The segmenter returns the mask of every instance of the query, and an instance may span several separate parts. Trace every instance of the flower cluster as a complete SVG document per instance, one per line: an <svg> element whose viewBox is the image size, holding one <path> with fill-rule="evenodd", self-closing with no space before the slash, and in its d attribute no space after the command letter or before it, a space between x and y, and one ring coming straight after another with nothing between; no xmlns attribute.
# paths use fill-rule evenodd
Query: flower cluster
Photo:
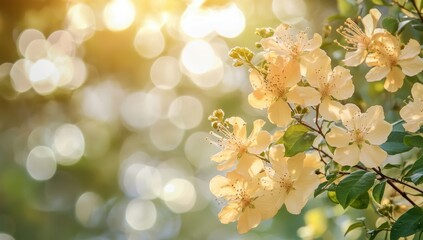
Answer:
<svg viewBox="0 0 423 240"><path fill-rule="evenodd" d="M217 170L227 171L225 176L215 176L210 182L210 190L216 197L221 198L227 203L219 214L220 221L225 224L238 221L237 229L240 233L244 233L257 226L262 220L273 218L283 205L291 214L299 214L312 194L316 195L330 188L335 189L338 183L342 186L352 184L364 175L367 185L362 189L358 188L345 199L342 190L335 190L340 203L344 207L351 205L354 199L367 194L367 203L369 198L367 192L373 185L377 173L381 179L387 177L380 170L388 156L386 149L381 147L388 139L394 126L385 120L385 112L381 105L369 106L365 112L355 103L345 103L354 95L355 89L350 70L340 65L333 66L331 58L322 48L322 38L318 33L309 38L307 31L300 31L283 23L274 30L264 29L256 31L262 38L258 45L264 50L256 56L250 49L237 47L231 50L230 55L234 60L234 66L248 65L252 91L248 96L248 102L254 108L267 110L267 117L271 124L269 131L264 130L265 120L259 119L254 121L251 133L247 135L247 124L239 117L225 118L223 110L216 110L209 118L215 131L210 142L222 150L212 156L211 160L218 163ZM402 86L405 75L413 76L423 71L423 60L419 57L420 45L416 40L411 39L404 47L398 36L393 35L384 29L376 27L381 14L377 9L372 9L361 21L364 26L364 31L352 19L347 19L344 26L337 31L346 38L348 52L343 62L346 66L357 66L364 62L372 68L366 75L367 81L374 81L386 78L385 89L390 92L396 91ZM423 125L423 85L417 82L412 89L412 99L399 113L406 122L404 128L413 133ZM352 179L340 180L349 174Z"/></svg>
<svg viewBox="0 0 423 240"><path fill-rule="evenodd" d="M423 71L423 60L418 56L420 53L420 45L417 40L411 39L404 47L401 43L400 39L383 28L376 28L378 22L381 15L378 9L372 9L369 14L362 19L362 23L364 27L364 32L352 19L347 19L345 25L337 30L345 39L349 46L342 46L348 50L344 60L345 65L350 66L357 66L364 62L372 69L366 74L365 78L370 82L378 81L386 78L384 85L385 89L390 92L395 92L402 87L404 81L405 75L410 76L414 76Z"/></svg>

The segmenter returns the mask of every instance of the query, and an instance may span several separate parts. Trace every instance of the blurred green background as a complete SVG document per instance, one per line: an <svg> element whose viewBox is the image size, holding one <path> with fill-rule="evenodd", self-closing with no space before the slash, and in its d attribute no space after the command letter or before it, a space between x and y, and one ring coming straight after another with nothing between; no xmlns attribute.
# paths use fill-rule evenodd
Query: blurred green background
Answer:
<svg viewBox="0 0 423 240"><path fill-rule="evenodd" d="M336 15L339 25L349 13L356 14L358 10L354 1L316 0L217 0L207 1L185 0L2 0L0 7L0 240L21 239L43 240L50 239L210 239L342 239L346 228L358 217L365 215L366 210L343 210L329 201L325 196L311 200L299 216L290 215L283 208L273 220L266 221L246 235L237 235L235 224L221 225L216 216L223 204L209 193L208 181L219 173L208 157L219 150L206 141L210 127L206 117L215 109L223 108L228 116L237 114L248 121L266 117L265 112L249 107L246 96L251 91L246 68L233 68L227 54L233 46L245 46L255 50L254 43L260 39L254 33L256 27L276 27L281 21L301 27L308 27L311 33L333 35L326 26L328 17ZM343 57L343 52L329 40L325 48L338 60ZM362 237L360 230L349 233L348 238L355 239Z"/></svg>

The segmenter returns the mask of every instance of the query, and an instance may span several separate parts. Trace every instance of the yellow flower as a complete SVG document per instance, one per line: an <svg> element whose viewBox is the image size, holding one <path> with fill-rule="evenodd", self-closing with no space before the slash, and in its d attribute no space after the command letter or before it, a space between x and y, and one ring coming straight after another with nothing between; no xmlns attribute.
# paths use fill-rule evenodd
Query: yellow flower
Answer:
<svg viewBox="0 0 423 240"><path fill-rule="evenodd" d="M262 178L262 182L266 182L268 186L270 186L275 197L274 202L279 209L284 203L288 211L293 214L299 214L307 202L308 199L320 183L319 177L314 172L318 164L313 156L306 157L306 153L300 153L292 157L284 157L285 151L283 145L276 145L270 150L271 168L266 168L267 177Z"/></svg>
<svg viewBox="0 0 423 240"><path fill-rule="evenodd" d="M216 197L225 199L227 201L227 205L221 210L218 216L222 224L227 224L238 220L237 229L239 233L246 233L251 229L257 227L259 223L263 220L271 218L276 214L278 210L275 206L273 195L262 186L259 179L264 176L264 172L258 174L251 178L246 178L236 172L229 172L226 177L220 176L215 176L210 182L210 190Z"/></svg>
<svg viewBox="0 0 423 240"><path fill-rule="evenodd" d="M275 53L286 58L290 61L295 61L299 63L306 57L306 53L319 49L322 43L322 39L319 34L315 33L312 39L308 39L307 33L304 31L297 32L299 31L286 24L281 24L275 29L275 33L272 37L266 38L261 40L261 44L266 51L274 52ZM294 66L299 67L299 64Z"/></svg>
<svg viewBox="0 0 423 240"><path fill-rule="evenodd" d="M275 56L270 62L267 76L265 77L253 68L250 73L250 81L253 88L253 92L248 97L250 105L259 109L268 108L268 117L271 122L281 127L288 125L291 121L291 110L287 102L295 103L307 106L316 105L321 95L314 89L310 87L300 87L295 85L300 81L301 77L299 68L295 67L296 63L293 61L288 61L284 58L280 56Z"/></svg>
<svg viewBox="0 0 423 240"><path fill-rule="evenodd" d="M349 46L341 46L348 50L352 50L347 52L344 60L343 61L346 66L357 66L363 62L364 62L368 52L368 46L374 33L383 31L383 29L377 29L376 26L380 18L381 14L378 9L371 9L367 15L361 19L361 21L364 27L364 31L352 20L349 17L346 21L344 27L340 27L337 31L344 37Z"/></svg>
<svg viewBox="0 0 423 240"><path fill-rule="evenodd" d="M413 76L423 71L423 60L418 56L421 50L420 45L416 40L412 39L401 50L401 45L398 38L387 32L383 33L379 33L374 36L369 46L371 52L367 58L366 63L373 68L365 75L367 81L371 82L380 80L386 77L384 88L390 92L395 92L402 86L405 75L409 76Z"/></svg>
<svg viewBox="0 0 423 240"><path fill-rule="evenodd" d="M406 123L402 124L407 131L412 132L416 132L423 124L423 84L419 83L415 83L412 88L411 90L411 94L413 98L413 101L411 101L405 106L400 110L400 114L401 118L405 120Z"/></svg>
<svg viewBox="0 0 423 240"><path fill-rule="evenodd" d="M354 86L352 81L352 77L349 70L340 66L336 66L332 72L331 67L331 59L327 56L323 56L308 68L306 78L310 85L318 90L321 96L321 103L319 107L319 112L324 119L331 121L339 120L339 112L343 107L342 103L332 100L332 98L339 100L344 100L350 98L354 92Z"/></svg>
<svg viewBox="0 0 423 240"><path fill-rule="evenodd" d="M242 174L249 175L252 170L250 168L261 168L263 165L262 161L254 155L262 153L268 146L271 138L270 134L266 131L261 130L265 122L260 119L254 121L254 126L252 131L248 137L247 136L246 123L240 117L232 117L227 120L232 127L232 132L228 128L222 125L224 124L219 125L218 130L223 136L216 134L213 135L217 138L217 142L211 142L223 150L221 151L211 157L211 160L219 163L217 170L224 170L230 168L235 165L238 160L237 171Z"/></svg>
<svg viewBox="0 0 423 240"><path fill-rule="evenodd" d="M340 113L341 120L346 129L340 127L334 126L326 136L326 140L328 144L336 148L333 160L342 165L347 165L351 166L355 165L360 161L367 167L371 168L380 166L387 156L387 153L378 146L386 141L388 136L392 130L392 126L388 122L384 121L384 112L382 106L373 106L368 109L366 113L361 113L360 109L355 104L347 104L343 110Z"/></svg>

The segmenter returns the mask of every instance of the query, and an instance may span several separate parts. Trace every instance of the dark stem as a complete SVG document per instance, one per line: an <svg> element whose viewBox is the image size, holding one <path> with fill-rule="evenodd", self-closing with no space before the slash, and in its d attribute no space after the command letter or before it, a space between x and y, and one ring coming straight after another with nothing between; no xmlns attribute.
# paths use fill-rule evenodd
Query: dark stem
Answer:
<svg viewBox="0 0 423 240"><path fill-rule="evenodd" d="M415 1L416 0L411 0L411 2L417 13L419 17L421 22L423 23L423 17L420 11L420 10L417 5Z"/></svg>
<svg viewBox="0 0 423 240"><path fill-rule="evenodd" d="M407 194L398 188L391 180L387 179L387 183L393 188L403 197L408 201L414 206L418 206L407 196Z"/></svg>
<svg viewBox="0 0 423 240"><path fill-rule="evenodd" d="M381 169L372 168L374 171L384 179L391 180L393 182L395 182L401 184L410 188L417 191L418 192L422 194L423 194L423 190L420 189L407 183L402 181L388 176L382 173Z"/></svg>

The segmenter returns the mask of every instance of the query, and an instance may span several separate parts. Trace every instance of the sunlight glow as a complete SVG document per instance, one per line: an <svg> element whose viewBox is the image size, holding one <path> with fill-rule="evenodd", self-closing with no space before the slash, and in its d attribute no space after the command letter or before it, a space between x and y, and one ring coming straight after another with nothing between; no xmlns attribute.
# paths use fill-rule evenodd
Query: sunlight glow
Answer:
<svg viewBox="0 0 423 240"><path fill-rule="evenodd" d="M181 58L182 63L185 68L190 72L196 74L200 74L205 73L222 65L221 59L217 57L215 52L211 45L207 42L203 40L194 40L187 43L182 51Z"/></svg>
<svg viewBox="0 0 423 240"><path fill-rule="evenodd" d="M132 1L128 0L113 0L107 4L104 10L103 14L103 18L107 28L112 31L121 31L126 29L133 23L136 14L135 7Z"/></svg>

